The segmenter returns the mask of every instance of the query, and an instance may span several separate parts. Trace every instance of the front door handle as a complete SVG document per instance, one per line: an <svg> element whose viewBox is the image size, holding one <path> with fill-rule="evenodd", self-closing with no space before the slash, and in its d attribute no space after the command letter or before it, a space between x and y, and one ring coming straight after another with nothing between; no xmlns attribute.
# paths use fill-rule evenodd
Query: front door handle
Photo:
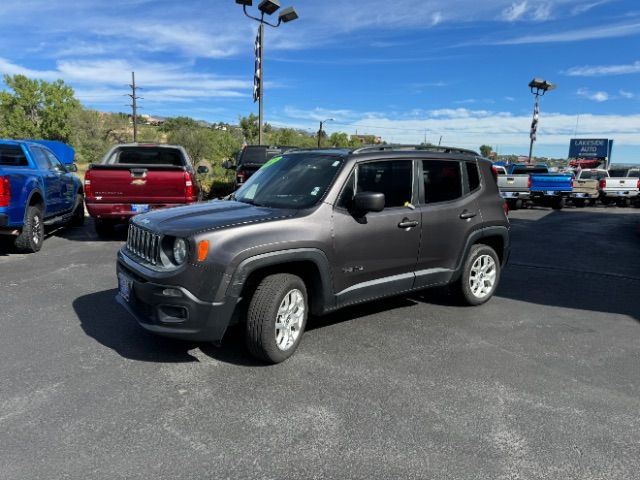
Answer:
<svg viewBox="0 0 640 480"><path fill-rule="evenodd" d="M417 221L412 221L407 218L404 218L398 225L399 228L403 228L403 229L416 227L420 223Z"/></svg>
<svg viewBox="0 0 640 480"><path fill-rule="evenodd" d="M477 212L471 212L466 210L461 213L459 218L462 219L470 219L476 216L477 214Z"/></svg>

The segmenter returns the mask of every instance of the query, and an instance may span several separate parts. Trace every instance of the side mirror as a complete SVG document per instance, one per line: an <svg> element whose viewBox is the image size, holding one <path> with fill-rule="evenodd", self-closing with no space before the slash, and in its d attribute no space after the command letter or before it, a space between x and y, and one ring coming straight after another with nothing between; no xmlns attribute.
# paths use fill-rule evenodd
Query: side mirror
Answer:
<svg viewBox="0 0 640 480"><path fill-rule="evenodd" d="M74 173L78 171L77 165L75 163L71 163L73 164L66 165L66 168L68 172L72 172Z"/></svg>
<svg viewBox="0 0 640 480"><path fill-rule="evenodd" d="M225 169L235 169L235 165L231 162L227 160L222 163L222 167Z"/></svg>
<svg viewBox="0 0 640 480"><path fill-rule="evenodd" d="M205 174L209 173L209 169L208 167L204 165L201 165L197 167L197 174Z"/></svg>
<svg viewBox="0 0 640 480"><path fill-rule="evenodd" d="M385 206L385 196L383 193L371 192L360 192L355 195L353 199L353 210L365 214L369 212L379 212L383 210Z"/></svg>

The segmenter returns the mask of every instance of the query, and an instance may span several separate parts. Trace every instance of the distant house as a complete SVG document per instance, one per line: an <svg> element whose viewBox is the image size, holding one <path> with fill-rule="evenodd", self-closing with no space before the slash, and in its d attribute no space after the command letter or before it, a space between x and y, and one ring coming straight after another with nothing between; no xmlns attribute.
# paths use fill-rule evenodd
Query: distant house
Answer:
<svg viewBox="0 0 640 480"><path fill-rule="evenodd" d="M146 125L159 126L165 123L165 118L163 117L156 117L146 114L142 114L141 118Z"/></svg>
<svg viewBox="0 0 640 480"><path fill-rule="evenodd" d="M361 134L350 135L350 141L357 141L364 145L365 144L369 145L370 144L379 144L383 143L382 139L380 136Z"/></svg>

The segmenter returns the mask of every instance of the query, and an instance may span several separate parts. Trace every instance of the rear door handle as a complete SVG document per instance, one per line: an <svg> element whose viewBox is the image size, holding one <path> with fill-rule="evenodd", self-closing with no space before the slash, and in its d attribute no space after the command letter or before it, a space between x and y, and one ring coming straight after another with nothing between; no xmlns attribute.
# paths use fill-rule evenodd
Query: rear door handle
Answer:
<svg viewBox="0 0 640 480"><path fill-rule="evenodd" d="M402 229L408 228L412 228L418 226L419 222L417 221L412 221L407 218L404 218L398 225L399 228L404 228Z"/></svg>
<svg viewBox="0 0 640 480"><path fill-rule="evenodd" d="M477 214L477 212L471 212L466 210L461 213L459 218L462 219L470 219L476 216Z"/></svg>

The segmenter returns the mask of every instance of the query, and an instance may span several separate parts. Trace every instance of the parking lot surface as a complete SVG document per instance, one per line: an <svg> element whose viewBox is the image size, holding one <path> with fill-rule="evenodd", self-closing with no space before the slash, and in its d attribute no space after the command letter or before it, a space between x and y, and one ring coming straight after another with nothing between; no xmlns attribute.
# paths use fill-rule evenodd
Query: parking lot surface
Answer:
<svg viewBox="0 0 640 480"><path fill-rule="evenodd" d="M237 331L230 332L221 348L160 338L141 330L116 302L115 253L124 240L123 233L106 242L97 240L90 223L84 228L52 232L38 255L13 254L5 239L0 246L0 479L306 478L636 479L640 468L640 240L636 232L640 217L638 209L588 208L557 211L538 209L512 212L512 255L495 298L481 308L458 307L442 292L388 299L311 320L297 354L283 364L264 367L250 358Z"/></svg>

